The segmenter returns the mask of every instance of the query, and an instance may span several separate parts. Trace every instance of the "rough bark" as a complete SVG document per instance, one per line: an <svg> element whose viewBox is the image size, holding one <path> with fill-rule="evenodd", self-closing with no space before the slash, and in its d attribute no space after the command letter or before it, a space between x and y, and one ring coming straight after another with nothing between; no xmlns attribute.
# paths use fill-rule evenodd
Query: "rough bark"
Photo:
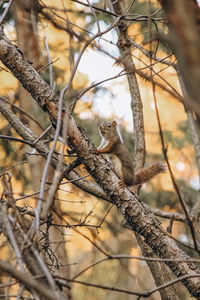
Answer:
<svg viewBox="0 0 200 300"><path fill-rule="evenodd" d="M160 286L164 284L173 280L169 270L165 263L161 262L151 262L147 261L147 265L148 265L157 286ZM159 291L161 296L162 300L179 300L179 298L176 291L175 286L170 286L166 288ZM143 242L142 238L138 235L136 237L139 245L142 251L142 254L146 257L152 257L156 258L157 257L154 253L150 247Z"/></svg>
<svg viewBox="0 0 200 300"><path fill-rule="evenodd" d="M35 287L32 289L37 291L37 285L41 285L44 291L40 295L40 299L51 299L46 297L47 294L52 294L52 299L63 299L68 299L66 295L65 297L62 292L56 284L52 276L51 279L51 284L47 279L46 274L42 266L44 264L43 261L40 265L40 260L39 255L36 249L36 245L28 240L27 235L22 233L22 227L20 231L19 228L15 223L10 230L12 232L15 242L18 246L21 252L24 261L20 263L25 263L26 267L29 271L32 276L42 276L42 278L35 280ZM7 225L5 219L5 208L4 210L6 204L2 204L0 208L0 227L2 231L9 241L10 237L10 233ZM28 288L30 288L30 278L28 282L24 282L17 278L13 272L8 273L17 279ZM21 276L25 276L25 272L20 271ZM1 270L5 271L4 268ZM24 228L25 232L27 230ZM8 215L7 218L8 221ZM11 243L12 245L12 240Z"/></svg>

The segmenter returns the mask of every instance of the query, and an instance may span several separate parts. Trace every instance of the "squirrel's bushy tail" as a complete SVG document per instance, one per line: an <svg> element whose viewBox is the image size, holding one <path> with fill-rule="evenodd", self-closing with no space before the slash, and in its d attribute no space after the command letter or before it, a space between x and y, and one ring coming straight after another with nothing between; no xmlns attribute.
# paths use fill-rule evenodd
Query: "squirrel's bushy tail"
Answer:
<svg viewBox="0 0 200 300"><path fill-rule="evenodd" d="M155 162L148 166L137 171L134 175L134 185L141 184L149 180L155 176L160 173L162 173L166 171L166 167L164 163L160 162Z"/></svg>

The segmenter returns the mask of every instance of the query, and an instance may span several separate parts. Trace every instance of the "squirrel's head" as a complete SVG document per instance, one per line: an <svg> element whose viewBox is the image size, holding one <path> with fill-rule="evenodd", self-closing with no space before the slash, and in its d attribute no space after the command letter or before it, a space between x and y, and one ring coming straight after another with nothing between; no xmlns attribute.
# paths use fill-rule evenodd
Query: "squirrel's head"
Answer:
<svg viewBox="0 0 200 300"><path fill-rule="evenodd" d="M113 122L105 121L101 123L99 127L100 131L100 133L105 139L109 139L115 136L116 136L117 132L117 122L114 120Z"/></svg>

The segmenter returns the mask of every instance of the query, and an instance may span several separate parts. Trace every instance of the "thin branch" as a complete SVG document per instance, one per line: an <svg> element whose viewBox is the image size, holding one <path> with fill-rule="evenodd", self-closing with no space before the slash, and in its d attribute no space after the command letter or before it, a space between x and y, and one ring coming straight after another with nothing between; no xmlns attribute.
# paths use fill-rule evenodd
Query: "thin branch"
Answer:
<svg viewBox="0 0 200 300"><path fill-rule="evenodd" d="M60 94L58 108L58 114L56 127L56 131L54 137L53 144L48 154L44 169L41 182L40 192L39 199L36 209L35 209L37 213L35 218L32 224L30 231L31 235L34 236L34 234L39 232L39 223L40 215L42 204L42 200L44 196L45 184L47 176L51 161L57 142L60 132L61 125L62 121L61 118L62 112L62 108L64 93L65 87L61 92Z"/></svg>
<svg viewBox="0 0 200 300"><path fill-rule="evenodd" d="M156 216L163 218L169 219L173 218L174 221L177 221L185 223L186 219L185 215L183 214L175 213L174 211L174 213L169 211L165 211L157 208L151 207L145 204L145 205L147 208L148 209Z"/></svg>
<svg viewBox="0 0 200 300"><path fill-rule="evenodd" d="M17 166L27 163L26 159L25 161L20 162L16 163L13 165L5 169L1 172L0 171L0 176L1 176L7 172L7 171L16 167Z"/></svg>
<svg viewBox="0 0 200 300"><path fill-rule="evenodd" d="M3 215L4 225L6 228L7 233L10 240L12 246L16 254L16 258L19 265L21 271L24 272L25 269L24 268L22 256L22 254L16 240L10 223L8 218L7 211L7 206L8 205L4 204L2 209Z"/></svg>
<svg viewBox="0 0 200 300"><path fill-rule="evenodd" d="M93 241L87 236L83 233L79 231L74 227L72 225L71 229L86 239L97 249L103 254L107 257L110 257L111 255L105 251ZM60 219L63 220L64 223L68 225L70 225L63 217L56 212Z"/></svg>
<svg viewBox="0 0 200 300"><path fill-rule="evenodd" d="M135 70L131 72L136 72L138 75L147 80L151 82L153 82L157 85L162 89L171 95L176 99L177 99L177 97L175 93L165 86L157 81L156 81L143 72L142 72L139 70ZM92 45L101 52L107 55L111 58L118 62L120 62L120 58L118 59L109 53L105 50L100 48L99 45L93 44ZM139 47L139 45L131 40L129 40L133 45L134 46L138 48L144 53L149 57L151 54L147 52L144 48L140 46L140 49ZM93 33L86 30L82 28L76 24L74 24L71 22L69 23L74 26L75 26L88 33L94 35ZM66 31L66 28L60 28L60 26L56 25L56 24L54 20L51 20L56 27L58 28ZM102 37L100 38L111 44L117 46L112 41L108 41ZM160 60L161 64L163 59L159 59L158 57L153 57L153 59L154 59L159 62ZM168 61L163 61L163 63L165 63L168 65L173 66L173 63L171 63ZM43 11L40 12L46 16L46 13ZM85 5L85 3L81 3L84 5ZM48 19L50 18L48 15ZM80 41L80 37L78 37L79 39ZM61 19L61 16L57 16L60 17ZM181 99L179 98L178 98L179 100ZM123 17L122 18L123 20Z"/></svg>
<svg viewBox="0 0 200 300"><path fill-rule="evenodd" d="M152 294L165 288L175 284L186 279L200 277L200 274L192 274L188 275L182 276L178 278L157 287L145 293L136 292L123 289L120 289L112 287L105 286L97 284L94 284L86 282L71 279L67 279L59 276L54 276L59 279L61 285L66 285L62 282L63 280L66 281L81 284L87 286L113 291L126 294L135 295L146 298L152 295Z"/></svg>
<svg viewBox="0 0 200 300"><path fill-rule="evenodd" d="M15 137L10 136L0 135L0 139L4 139L8 140L15 141L29 145L32 147L34 147L33 143L29 142L25 140L20 139Z"/></svg>
<svg viewBox="0 0 200 300"><path fill-rule="evenodd" d="M4 11L4 12L1 17L0 22L0 27L2 25L7 15L14 0L10 0L7 6Z"/></svg>
<svg viewBox="0 0 200 300"><path fill-rule="evenodd" d="M52 124L50 124L41 134L33 143L33 145L36 145L49 131L52 127Z"/></svg>
<svg viewBox="0 0 200 300"><path fill-rule="evenodd" d="M57 296L54 292L54 291L47 289L45 285L44 287L42 283L38 284L34 279L30 277L27 273L19 271L15 268L9 263L0 259L0 267L2 272L6 272L7 273L26 286L28 289L32 289L36 291L36 292L50 300L61 300L60 296Z"/></svg>
<svg viewBox="0 0 200 300"><path fill-rule="evenodd" d="M118 15L112 12L106 10L99 7L97 7L93 5L92 4L92 8L93 8L98 11L102 11L101 12L109 14L111 16L118 17ZM73 2L80 4L84 6L89 7L89 5L81 1L77 0L70 0Z"/></svg>
<svg viewBox="0 0 200 300"><path fill-rule="evenodd" d="M77 103L78 100L86 93L90 90L97 86L102 84L103 83L108 81L113 80L122 76L124 76L128 74L129 73L124 73L124 70L121 71L116 75L100 81L96 83L93 83L82 91L80 93L72 103L71 108L71 112L73 112Z"/></svg>
<svg viewBox="0 0 200 300"><path fill-rule="evenodd" d="M1 100L2 100L8 103L13 107L18 110L18 111L22 113L32 120L35 124L37 124L39 128L43 131L44 131L44 129L42 125L35 119L29 114L26 112L21 108L14 104L10 101L4 97L0 96Z"/></svg>
<svg viewBox="0 0 200 300"><path fill-rule="evenodd" d="M71 278L73 280L75 279L90 269L99 264L106 261L110 260L129 259L144 261L149 262L180 262L180 263L184 261L187 262L191 261L196 263L200 263L200 259L183 260L181 259L165 259L150 257L145 257L129 255L110 255L110 257L107 257L100 259L97 261L87 266L87 267L80 271Z"/></svg>
<svg viewBox="0 0 200 300"><path fill-rule="evenodd" d="M51 64L53 64L59 60L59 58L56 59L52 61L51 62L51 63L46 64L40 68L38 69L37 70L38 73L40 73L40 72Z"/></svg>
<svg viewBox="0 0 200 300"><path fill-rule="evenodd" d="M96 22L98 30L98 32L101 32L99 22L97 18L97 17L96 13L94 9L90 3L90 2L91 1L87 0L87 2L91 10Z"/></svg>
<svg viewBox="0 0 200 300"><path fill-rule="evenodd" d="M63 94L64 92L64 95L68 88L71 84L76 72L82 56L85 51L90 44L97 38L101 36L102 36L107 33L115 27L120 22L121 16L119 16L115 21L115 22L111 24L108 28L101 32L101 31L96 33L94 36L87 41L86 42L80 52L73 69L72 72L71 76L69 80L64 89Z"/></svg>
<svg viewBox="0 0 200 300"><path fill-rule="evenodd" d="M43 218L47 217L48 212L51 211L56 192L57 191L66 172L70 170L69 169L70 167L65 168L64 173L62 170L64 155L65 147L65 143L63 143L62 147L62 151L60 155L59 156L58 166L54 175L51 187L48 194L47 200L44 206L43 207L42 216ZM62 136L64 141L67 140L67 128L68 118L68 114L65 114L65 117L63 127L63 132ZM80 162L78 159L77 164L74 164L73 167L76 167L79 163ZM58 174L58 175L56 174L57 172Z"/></svg>
<svg viewBox="0 0 200 300"><path fill-rule="evenodd" d="M179 190L179 188L176 182L176 180L172 171L170 163L168 157L167 153L167 149L165 145L164 138L162 130L160 118L158 109L156 96L155 93L155 85L153 85L153 95L155 108L158 124L161 142L163 154L165 158L172 182L173 185L179 200L183 210L186 216L187 221L190 229L194 244L194 247L197 252L200 253L200 250L198 249L198 245L196 240L194 226L193 228L193 223L189 214L189 212L184 200L183 199Z"/></svg>
<svg viewBox="0 0 200 300"><path fill-rule="evenodd" d="M50 82L50 86L53 90L53 73L52 62L50 54L50 51L47 39L47 32L46 34L48 24L46 21L45 32L45 46L47 51L49 66L49 70Z"/></svg>

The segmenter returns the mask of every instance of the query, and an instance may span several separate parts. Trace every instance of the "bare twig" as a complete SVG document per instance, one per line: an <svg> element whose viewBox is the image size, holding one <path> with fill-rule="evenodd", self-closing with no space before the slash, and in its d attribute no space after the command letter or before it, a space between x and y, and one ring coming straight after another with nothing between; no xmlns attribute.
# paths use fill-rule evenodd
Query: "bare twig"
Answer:
<svg viewBox="0 0 200 300"><path fill-rule="evenodd" d="M123 289L120 289L112 287L104 286L105 285L94 284L86 282L70 279L63 278L59 276L54 276L59 279L61 285L64 285L63 281L67 281L81 284L87 286L98 288L106 290L114 291L116 292L128 294L132 295L136 295L140 297L144 297L146 298L152 295L152 294L165 288L175 284L186 279L200 277L200 274L192 274L190 275L182 276L178 278L164 284L152 289L149 291L145 293L136 292Z"/></svg>
<svg viewBox="0 0 200 300"><path fill-rule="evenodd" d="M0 21L0 27L2 25L7 15L14 0L10 0L6 8L5 7L4 13L3 13L1 18Z"/></svg>
<svg viewBox="0 0 200 300"><path fill-rule="evenodd" d="M42 133L34 142L33 145L36 145L38 142L39 141L47 134L52 127L52 124L48 126Z"/></svg>
<svg viewBox="0 0 200 300"><path fill-rule="evenodd" d="M48 212L50 211L53 204L54 198L57 190L68 168L66 168L64 172L62 171L63 161L64 157L65 143L63 143L62 148L62 152L59 156L59 160L57 170L58 176L55 171L51 187L48 194L47 200L44 206L43 207L42 216L43 218L47 217ZM67 138L67 128L68 118L68 114L65 114L65 117L63 127L63 140L65 141Z"/></svg>
<svg viewBox="0 0 200 300"><path fill-rule="evenodd" d="M49 64L49 70L50 82L50 86L53 90L53 83L54 85L53 78L53 73L52 62L50 54L50 51L47 39L47 35L46 31L47 31L48 22L47 21L45 28L45 45L47 52Z"/></svg>
<svg viewBox="0 0 200 300"><path fill-rule="evenodd" d="M0 139L5 139L13 141L15 141L29 145L32 147L35 147L32 145L34 144L27 141L14 137L10 136L0 135Z"/></svg>
<svg viewBox="0 0 200 300"><path fill-rule="evenodd" d="M177 195L183 210L186 216L187 220L191 233L193 239L194 245L195 250L199 253L198 245L196 240L195 233L192 220L191 219L188 209L182 197L177 184L173 173L171 167L168 157L167 153L167 149L165 145L164 138L162 130L160 118L158 109L157 105L157 101L155 93L155 85L153 85L153 95L155 108L158 124L160 136L162 147L163 154L165 158L172 182Z"/></svg>
<svg viewBox="0 0 200 300"><path fill-rule="evenodd" d="M38 69L37 70L38 73L40 73L40 72L51 64L52 64L58 61L60 59L58 58L53 61L51 61L51 63L46 64L40 68Z"/></svg>
<svg viewBox="0 0 200 300"><path fill-rule="evenodd" d="M8 236L10 240L12 246L16 254L16 258L19 265L21 271L24 272L25 269L24 268L22 254L14 236L11 225L8 218L7 213L6 205L4 203L3 211L4 224L6 228Z"/></svg>
<svg viewBox="0 0 200 300"><path fill-rule="evenodd" d="M96 13L94 9L90 3L90 2L91 1L87 0L87 2L95 19L97 26L99 34L101 32L99 22L97 18L97 17Z"/></svg>
<svg viewBox="0 0 200 300"><path fill-rule="evenodd" d="M100 36L102 36L114 28L119 23L121 16L119 16L114 23L110 25L107 29L101 32L98 31L92 38L87 41L81 50L75 64L73 69L72 72L71 77L68 83L65 88L65 91L63 92L67 92L66 91L71 84L72 81L74 77L75 73L77 69L82 56L84 52L87 48L94 40ZM71 113L73 113L73 111L74 107L72 107Z"/></svg>
<svg viewBox="0 0 200 300"><path fill-rule="evenodd" d="M7 172L7 171L16 167L17 166L27 163L26 159L25 161L20 162L16 163L13 165L5 169L1 172L0 171L0 176L1 176Z"/></svg>
<svg viewBox="0 0 200 300"><path fill-rule="evenodd" d="M128 259L141 260L141 261L152 262L180 262L180 264L183 260L181 259L165 259L150 257L146 257L127 255L110 255L110 257L107 257L100 259L97 261L87 266L87 267L80 271L71 278L73 280L75 279L84 273L91 268L92 268L97 265L103 262L110 260ZM193 259L195 260L190 260L197 263L200 263L200 260L198 259ZM189 260L184 260L186 261L188 261Z"/></svg>
<svg viewBox="0 0 200 300"><path fill-rule="evenodd" d="M23 284L29 289L32 289L36 291L36 292L50 300L61 300L60 296L57 296L54 292L54 291L48 289L40 283L39 285L34 279L30 277L27 273L19 271L15 268L9 263L0 259L0 267L2 271L7 273L19 281Z"/></svg>
<svg viewBox="0 0 200 300"><path fill-rule="evenodd" d="M57 142L60 133L61 123L62 105L64 93L64 88L61 92L59 99L58 111L58 115L56 127L56 131L54 137L53 144L48 154L44 169L42 177L41 184L39 199L36 209L38 216L38 218L36 217L33 222L31 228L31 233L34 237L35 232L38 232L39 230L39 220L42 204L42 200L44 196L45 184L45 180L46 182L47 175L51 161Z"/></svg>
<svg viewBox="0 0 200 300"><path fill-rule="evenodd" d="M73 112L77 102L83 95L91 89L103 83L108 81L113 80L122 76L124 76L128 74L129 73L125 73L124 70L122 71L116 75L100 81L96 83L93 83L82 91L76 98L72 103L71 107L71 111Z"/></svg>

